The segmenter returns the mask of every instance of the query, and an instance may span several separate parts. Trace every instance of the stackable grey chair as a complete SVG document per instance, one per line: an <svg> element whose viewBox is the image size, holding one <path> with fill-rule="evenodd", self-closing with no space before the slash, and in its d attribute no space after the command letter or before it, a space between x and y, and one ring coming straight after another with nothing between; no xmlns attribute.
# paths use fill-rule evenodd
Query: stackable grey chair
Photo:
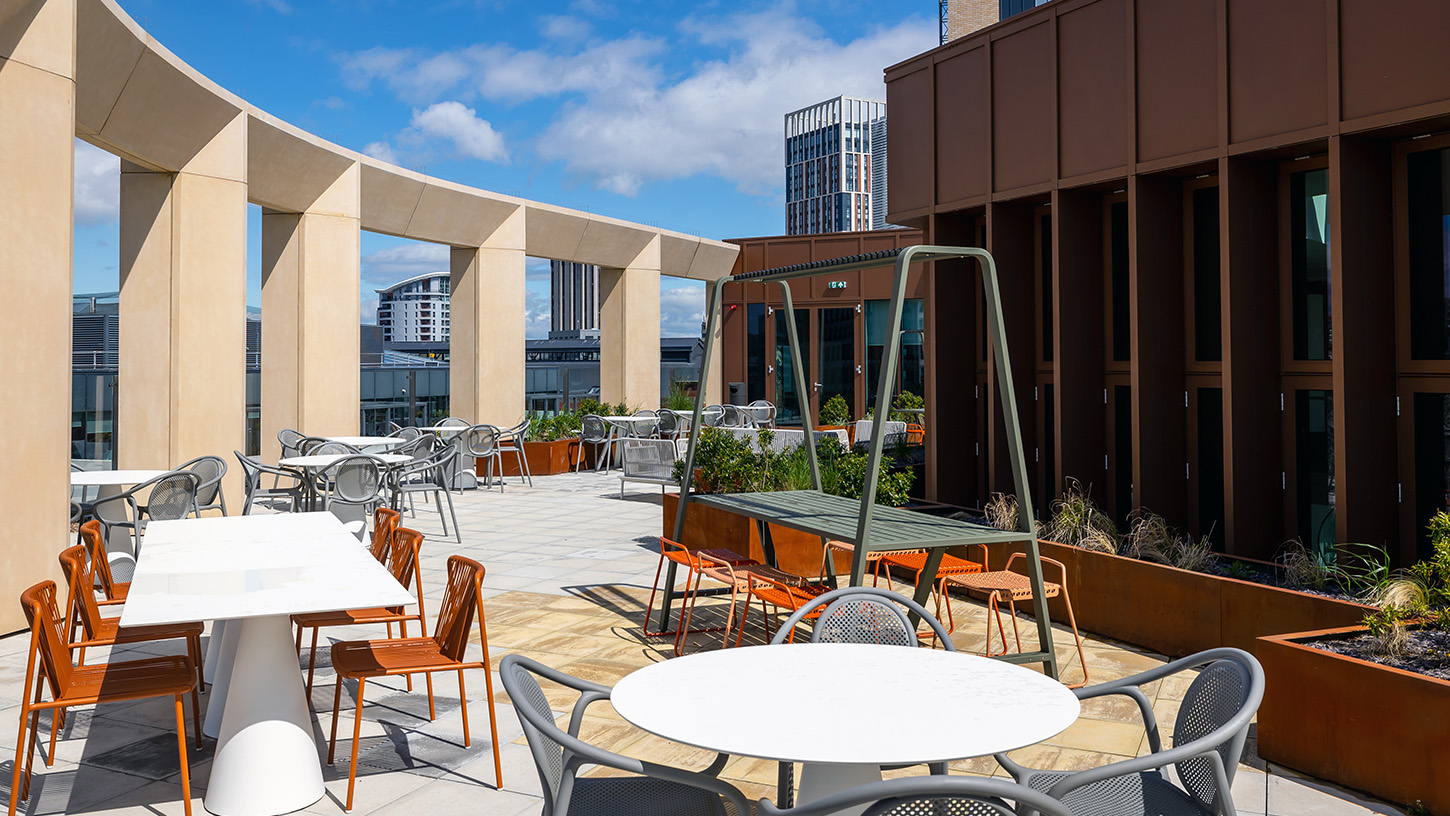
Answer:
<svg viewBox="0 0 1450 816"><path fill-rule="evenodd" d="M579 471L582 461L584 445L588 444L596 446L605 445L612 449L609 425L601 416L590 414L583 417L580 433L580 443L576 460L575 473ZM606 450L605 454L606 470L610 460L610 450Z"/></svg>
<svg viewBox="0 0 1450 816"><path fill-rule="evenodd" d="M221 457L208 455L195 458L178 467L177 471L188 471L197 475L200 480L197 495L197 514L212 509L220 509L223 516L228 515L224 494L221 488L221 482L227 471L227 465Z"/></svg>
<svg viewBox="0 0 1450 816"><path fill-rule="evenodd" d="M346 443L334 441L324 440L308 449L308 455L353 454L362 453L359 449Z"/></svg>
<svg viewBox="0 0 1450 816"><path fill-rule="evenodd" d="M450 475L459 452L456 446L449 444L441 447L429 454L392 471L390 484L392 509L402 512L405 498L411 503L413 493L433 494L444 536L448 536L448 524L443 515L443 500L447 501L449 514L453 520L455 541L462 543L449 485Z"/></svg>
<svg viewBox="0 0 1450 816"><path fill-rule="evenodd" d="M259 499L286 498L290 503L290 509L295 512L306 498L307 490L304 478L298 472L265 465L257 458L247 456L236 450L233 451L243 470L244 486L244 504L242 514L249 515L254 502ZM263 475L273 475L273 487L264 488L261 483ZM293 484L284 485L283 480L287 480Z"/></svg>
<svg viewBox="0 0 1450 816"><path fill-rule="evenodd" d="M611 689L567 674L515 653L504 657L498 673L518 715L542 783L544 804L541 816L613 816L630 813L682 816L724 816L729 812L745 816L753 811L740 790L716 777L729 757L721 753L706 771L696 772L657 764L610 752L580 740L578 736L587 705L610 698ZM557 726L551 706L536 678L541 677L580 693L573 707L567 731ZM579 769L593 764L636 774L630 777L578 777Z"/></svg>
<svg viewBox="0 0 1450 816"><path fill-rule="evenodd" d="M730 404L720 405L722 414L719 426L726 427L748 428L753 427L753 418L740 406Z"/></svg>
<svg viewBox="0 0 1450 816"><path fill-rule="evenodd" d="M341 443L330 443L327 439L318 437L305 437L298 442L300 455L311 455L317 453L317 449L323 445L328 444L343 444Z"/></svg>
<svg viewBox="0 0 1450 816"><path fill-rule="evenodd" d="M388 434L389 437L400 438L411 441L422 437L426 434L420 429L415 427L398 426ZM389 423L396 426L396 423Z"/></svg>
<svg viewBox="0 0 1450 816"><path fill-rule="evenodd" d="M638 410L632 416L638 418L628 422L629 434L630 438L643 439L658 437L659 429L658 412L650 410Z"/></svg>
<svg viewBox="0 0 1450 816"><path fill-rule="evenodd" d="M477 477L478 484L486 489L493 487L493 480L496 472L498 476L498 485L502 493L504 488L502 450L500 441L503 434L497 427L485 424L471 426L463 437L462 446L464 453L474 460L475 467L478 460L484 460L484 473Z"/></svg>
<svg viewBox="0 0 1450 816"><path fill-rule="evenodd" d="M438 428L464 428L471 427L472 423L457 417L448 417L435 423L433 427Z"/></svg>
<svg viewBox="0 0 1450 816"><path fill-rule="evenodd" d="M681 422L679 415L672 410L663 409L658 412L657 435L660 439L679 439Z"/></svg>
<svg viewBox="0 0 1450 816"><path fill-rule="evenodd" d="M799 623L817 610L821 610L814 623L811 643L851 643L918 646L917 630L902 607L916 614L932 628L945 651L957 651L945 626L923 607L910 598L885 589L861 586L837 588L812 599L794 612L778 629L770 644L783 644ZM793 800L793 764L783 762L779 764L778 797L788 807ZM943 775L947 774L947 764L943 762L929 764L932 774ZM909 766L883 766L890 769Z"/></svg>
<svg viewBox="0 0 1450 816"><path fill-rule="evenodd" d="M377 458L363 453L349 456L332 464L321 473L328 487L324 497L324 509L330 511L346 524L362 540L366 534L366 523L374 508L383 502L382 492L385 486L385 465Z"/></svg>
<svg viewBox="0 0 1450 816"><path fill-rule="evenodd" d="M298 431L291 429L283 429L278 432L277 437L281 447L281 459L301 455L303 440L307 438Z"/></svg>
<svg viewBox="0 0 1450 816"><path fill-rule="evenodd" d="M756 427L764 427L775 428L776 408L774 404L766 400L755 400L748 404L744 410L751 418Z"/></svg>
<svg viewBox="0 0 1450 816"><path fill-rule="evenodd" d="M758 812L764 816L824 816L868 804L862 816L1015 816L1023 812L1034 812L1049 816L1075 816L1062 803L1022 785L1001 780L964 776L929 776L925 777L905 777L870 783L839 792L809 803L783 810L764 798L758 802Z"/></svg>
<svg viewBox="0 0 1450 816"><path fill-rule="evenodd" d="M1203 651L1132 676L1073 691L1081 701L1111 695L1125 695L1138 704L1152 753L1078 772L1037 770L1023 767L1002 753L995 758L1019 782L1063 802L1074 814L1109 813L1125 816L1166 816L1170 814L1235 816L1231 787L1252 718L1262 701L1265 680L1261 665L1248 652L1227 647ZM1171 748L1164 751L1151 703L1140 687L1199 666L1205 666L1189 686L1176 716ZM1172 764L1183 787L1176 786L1161 771Z"/></svg>
<svg viewBox="0 0 1450 816"><path fill-rule="evenodd" d="M701 412L701 423L706 427L717 427L722 426L725 413L723 406L716 404L705 406Z"/></svg>
<svg viewBox="0 0 1450 816"><path fill-rule="evenodd" d="M97 500L93 506L96 518L100 520L108 538L111 528L118 527L131 529L135 553L139 556L141 540L148 521L181 519L196 514L196 499L200 480L193 472L171 471L137 485L122 493ZM139 504L137 496L147 496L146 505Z"/></svg>
<svg viewBox="0 0 1450 816"><path fill-rule="evenodd" d="M527 415L519 424L511 428L500 431L499 438L499 454L514 454L517 458L521 480L532 486L531 476L527 459L524 449L524 442L532 421Z"/></svg>

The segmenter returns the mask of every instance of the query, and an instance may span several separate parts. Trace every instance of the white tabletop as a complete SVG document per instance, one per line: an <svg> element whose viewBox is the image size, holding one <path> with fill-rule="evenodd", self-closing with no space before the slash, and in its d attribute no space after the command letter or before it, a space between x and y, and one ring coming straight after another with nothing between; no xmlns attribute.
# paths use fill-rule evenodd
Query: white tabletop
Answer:
<svg viewBox="0 0 1450 816"><path fill-rule="evenodd" d="M316 454L283 458L279 460L279 465L287 467L318 468L326 468L345 458L362 455L377 459L386 464L392 465L411 461L413 457L403 454L375 453L371 454L344 453L340 454Z"/></svg>
<svg viewBox="0 0 1450 816"><path fill-rule="evenodd" d="M656 422L658 417L650 416L631 416L601 416L601 419L612 422L647 421Z"/></svg>
<svg viewBox="0 0 1450 816"><path fill-rule="evenodd" d="M130 470L71 471L69 483L73 486L95 486L139 484L160 476L169 471L162 470L128 469Z"/></svg>
<svg viewBox="0 0 1450 816"><path fill-rule="evenodd" d="M393 447L404 444L409 440L398 437L382 436L329 436L323 438L329 441L338 442L359 448L374 447Z"/></svg>
<svg viewBox="0 0 1450 816"><path fill-rule="evenodd" d="M860 644L784 644L703 652L650 665L623 678L612 690L611 703L619 714L634 725L668 739L709 750L777 760L813 763L912 764L987 755L1041 742L1065 730L1079 715L1079 700L1064 685L1035 671L989 658L930 649ZM772 727L769 723L810 725Z"/></svg>
<svg viewBox="0 0 1450 816"><path fill-rule="evenodd" d="M178 623L202 620L222 620L367 607L405 605L414 599L331 512L199 518L151 522L122 615L122 626Z"/></svg>

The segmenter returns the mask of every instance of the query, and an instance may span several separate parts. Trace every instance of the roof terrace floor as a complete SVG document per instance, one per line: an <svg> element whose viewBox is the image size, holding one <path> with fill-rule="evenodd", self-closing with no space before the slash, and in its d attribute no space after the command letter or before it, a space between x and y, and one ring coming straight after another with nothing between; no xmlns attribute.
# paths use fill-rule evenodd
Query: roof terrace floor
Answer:
<svg viewBox="0 0 1450 816"><path fill-rule="evenodd" d="M515 651L588 680L611 685L635 669L670 656L671 643L643 639L640 626L658 560L659 492L632 485L621 500L616 476L586 473L536 478L531 489L511 480L503 492L474 490L455 497L463 544L444 537L435 507L421 503L402 523L424 532L423 577L430 615L437 612L447 557L459 552L487 567L485 606L492 663ZM473 741L465 750L456 678L444 673L434 677L439 717L430 723L422 687L410 694L400 677L368 681L354 814L535 814L541 812L540 783L515 714L495 676L504 789L495 790L482 681L467 679ZM39 763L25 813L182 814L171 703L159 699L78 709L67 719L52 768ZM1252 734L1234 786L1234 799L1241 814L1323 814L1330 816L1403 811L1261 761ZM1100 700L1084 706L1081 719L1058 737L1012 754L1019 762L1038 767L1078 769L1148 752L1135 706ZM585 722L582 738L621 753L681 767L703 768L713 756L642 732L619 718L607 704L595 704ZM0 792L7 801L29 637L23 634L0 639ZM320 757L325 758L335 683L326 646L335 641L383 636L380 627L322 630L312 707ZM1125 676L1166 661L1164 656L1089 636L1084 644L1093 682ZM750 797L775 797L776 767L769 761L737 756L720 774ZM338 765L324 766L327 794L305 812L339 815L347 786L348 727L339 734ZM985 608L972 600L953 598L958 649L980 652L985 643ZM1187 681L1158 683L1148 688L1166 740ZM214 743L209 740L191 758L193 810L200 815ZM1056 642L1068 681L1082 677L1069 631L1060 628ZM951 773L1005 776L991 757L951 763ZM177 650L162 642L116 648L116 658L163 654ZM858 713L888 728L901 703L884 697L880 710ZM692 636L689 649L718 648L718 634ZM353 684L343 686L344 727L351 722ZM723 618L722 600L701 601L701 614ZM758 645L763 639L756 614L745 637ZM1035 648L1035 630L1024 626L1024 648ZM101 658L106 650L90 650L88 660Z"/></svg>

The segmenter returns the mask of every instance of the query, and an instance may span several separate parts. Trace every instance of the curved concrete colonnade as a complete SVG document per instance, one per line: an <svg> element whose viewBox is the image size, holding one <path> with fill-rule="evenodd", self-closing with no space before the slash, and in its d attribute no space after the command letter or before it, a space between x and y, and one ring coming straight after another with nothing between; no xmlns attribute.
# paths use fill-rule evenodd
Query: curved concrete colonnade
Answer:
<svg viewBox="0 0 1450 816"><path fill-rule="evenodd" d="M8 295L0 310L0 503L9 534L0 549L0 634L26 625L12 599L39 576L56 574L55 552L65 533L68 470L61 454L70 439L74 138L79 137L122 157L120 242L121 344L117 413L120 468L166 468L208 452L227 456L244 445L245 418L245 293L248 202L264 206L262 235L263 315L262 432L264 457L276 455L275 431L284 426L334 434L357 431L360 229L451 246L451 412L478 421L515 422L524 408L524 276L526 255L601 265L601 384L605 400L647 404L659 398L659 275L711 280L729 273L738 250L734 245L502 195L429 177L347 150L271 116L211 82L157 43L112 0L0 0L0 288Z"/></svg>

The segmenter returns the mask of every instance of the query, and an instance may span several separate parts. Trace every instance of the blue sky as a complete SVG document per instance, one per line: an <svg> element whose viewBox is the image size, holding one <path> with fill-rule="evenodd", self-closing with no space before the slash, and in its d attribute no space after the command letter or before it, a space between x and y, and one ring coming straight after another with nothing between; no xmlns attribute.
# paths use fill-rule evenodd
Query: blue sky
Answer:
<svg viewBox="0 0 1450 816"><path fill-rule="evenodd" d="M618 0L520 3L503 0L187 0L120 0L122 7L162 44L213 80L271 113L342 145L436 176L510 194L719 239L784 233L781 119L788 112L840 94L884 99L881 69L936 45L936 4L930 0L683 3ZM77 143L76 292L117 289L117 160L102 151ZM446 269L447 248L364 232L362 241L364 318L376 307L372 289L421 272ZM701 285L666 278L662 284L662 335L696 334L704 304ZM548 331L548 262L531 262L527 287L530 337ZM250 303L259 304L259 208L252 206L248 258Z"/></svg>

